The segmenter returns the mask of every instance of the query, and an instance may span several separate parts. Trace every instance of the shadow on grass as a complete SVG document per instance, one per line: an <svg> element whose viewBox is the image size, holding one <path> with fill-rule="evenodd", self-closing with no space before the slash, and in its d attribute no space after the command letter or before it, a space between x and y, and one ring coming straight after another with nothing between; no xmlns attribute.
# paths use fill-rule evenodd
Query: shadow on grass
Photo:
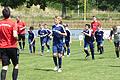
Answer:
<svg viewBox="0 0 120 80"><path fill-rule="evenodd" d="M43 69L36 68L33 70L37 70L40 71L38 70L43 71L55 71L53 69L49 69L45 68L47 69L43 68Z"/></svg>
<svg viewBox="0 0 120 80"><path fill-rule="evenodd" d="M111 65L108 67L120 67L120 66L115 66Z"/></svg>
<svg viewBox="0 0 120 80"><path fill-rule="evenodd" d="M87 59L72 59L70 60L79 61L87 61Z"/></svg>

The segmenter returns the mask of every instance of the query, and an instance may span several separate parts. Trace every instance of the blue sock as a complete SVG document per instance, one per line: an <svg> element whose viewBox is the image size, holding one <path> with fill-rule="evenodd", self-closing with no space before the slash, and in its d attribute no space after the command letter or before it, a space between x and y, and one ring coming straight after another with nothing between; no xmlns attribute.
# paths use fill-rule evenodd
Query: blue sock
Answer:
<svg viewBox="0 0 120 80"><path fill-rule="evenodd" d="M42 46L42 53L44 53L44 46Z"/></svg>
<svg viewBox="0 0 120 80"><path fill-rule="evenodd" d="M62 62L62 57L58 57L59 67L60 68L61 68Z"/></svg>
<svg viewBox="0 0 120 80"><path fill-rule="evenodd" d="M31 54L32 52L32 45L29 44L29 48Z"/></svg>
<svg viewBox="0 0 120 80"><path fill-rule="evenodd" d="M53 60L56 67L57 65L57 57L53 56Z"/></svg>
<svg viewBox="0 0 120 80"><path fill-rule="evenodd" d="M67 55L70 55L70 48L68 47L67 51Z"/></svg>
<svg viewBox="0 0 120 80"><path fill-rule="evenodd" d="M90 48L91 53L92 57L93 61L94 59L94 48Z"/></svg>

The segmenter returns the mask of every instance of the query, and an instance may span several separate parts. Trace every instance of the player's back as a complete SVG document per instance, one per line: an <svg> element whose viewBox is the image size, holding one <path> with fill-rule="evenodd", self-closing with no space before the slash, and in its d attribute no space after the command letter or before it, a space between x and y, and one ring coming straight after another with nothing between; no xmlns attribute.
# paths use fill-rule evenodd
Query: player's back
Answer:
<svg viewBox="0 0 120 80"><path fill-rule="evenodd" d="M14 23L16 22L14 22L10 19L4 19L0 21L0 48L11 48L9 47L13 48L11 47L16 48L17 44L17 42L16 38L13 37L13 30L16 30L17 32L17 25Z"/></svg>

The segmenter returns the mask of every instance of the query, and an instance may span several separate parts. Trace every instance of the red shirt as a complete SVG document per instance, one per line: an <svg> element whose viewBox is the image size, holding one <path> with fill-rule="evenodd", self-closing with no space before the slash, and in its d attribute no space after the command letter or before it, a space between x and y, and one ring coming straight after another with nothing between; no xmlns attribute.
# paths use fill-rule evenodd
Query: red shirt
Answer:
<svg viewBox="0 0 120 80"><path fill-rule="evenodd" d="M17 22L18 28L18 34L25 34L25 26L26 26L25 22L19 21Z"/></svg>
<svg viewBox="0 0 120 80"><path fill-rule="evenodd" d="M14 22L10 19L2 19L4 20L0 20L0 48L17 48L17 39L13 36L13 32L14 30L17 31L17 26L15 22Z"/></svg>
<svg viewBox="0 0 120 80"><path fill-rule="evenodd" d="M100 22L96 21L98 22L93 21L91 24L91 25L93 32L94 33L97 29L98 26L101 26Z"/></svg>

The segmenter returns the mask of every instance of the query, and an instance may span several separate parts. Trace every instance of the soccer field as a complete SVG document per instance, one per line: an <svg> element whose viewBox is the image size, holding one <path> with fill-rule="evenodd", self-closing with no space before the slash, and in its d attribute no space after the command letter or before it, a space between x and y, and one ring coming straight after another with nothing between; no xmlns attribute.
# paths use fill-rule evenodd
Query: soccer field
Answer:
<svg viewBox="0 0 120 80"><path fill-rule="evenodd" d="M19 76L18 80L119 80L120 78L120 59L116 59L113 43L106 40L105 39L104 45L105 49L104 54L100 55L99 54L95 48L95 60L91 60L91 55L88 60L85 60L85 54L83 51L83 46L81 46L79 45L79 41L72 41L71 48L71 56L69 57L65 56L63 59L63 71L64 72L60 73L53 71L54 66L52 58L52 52L48 53L46 51L44 56L42 56L38 55L39 45L39 40L36 40L36 53L35 55L33 54L30 55L28 49L28 43L26 43L26 47L24 52L23 50L20 55L19 75ZM12 65L10 65L9 68L7 75L7 80L12 80L11 77L12 69Z"/></svg>

